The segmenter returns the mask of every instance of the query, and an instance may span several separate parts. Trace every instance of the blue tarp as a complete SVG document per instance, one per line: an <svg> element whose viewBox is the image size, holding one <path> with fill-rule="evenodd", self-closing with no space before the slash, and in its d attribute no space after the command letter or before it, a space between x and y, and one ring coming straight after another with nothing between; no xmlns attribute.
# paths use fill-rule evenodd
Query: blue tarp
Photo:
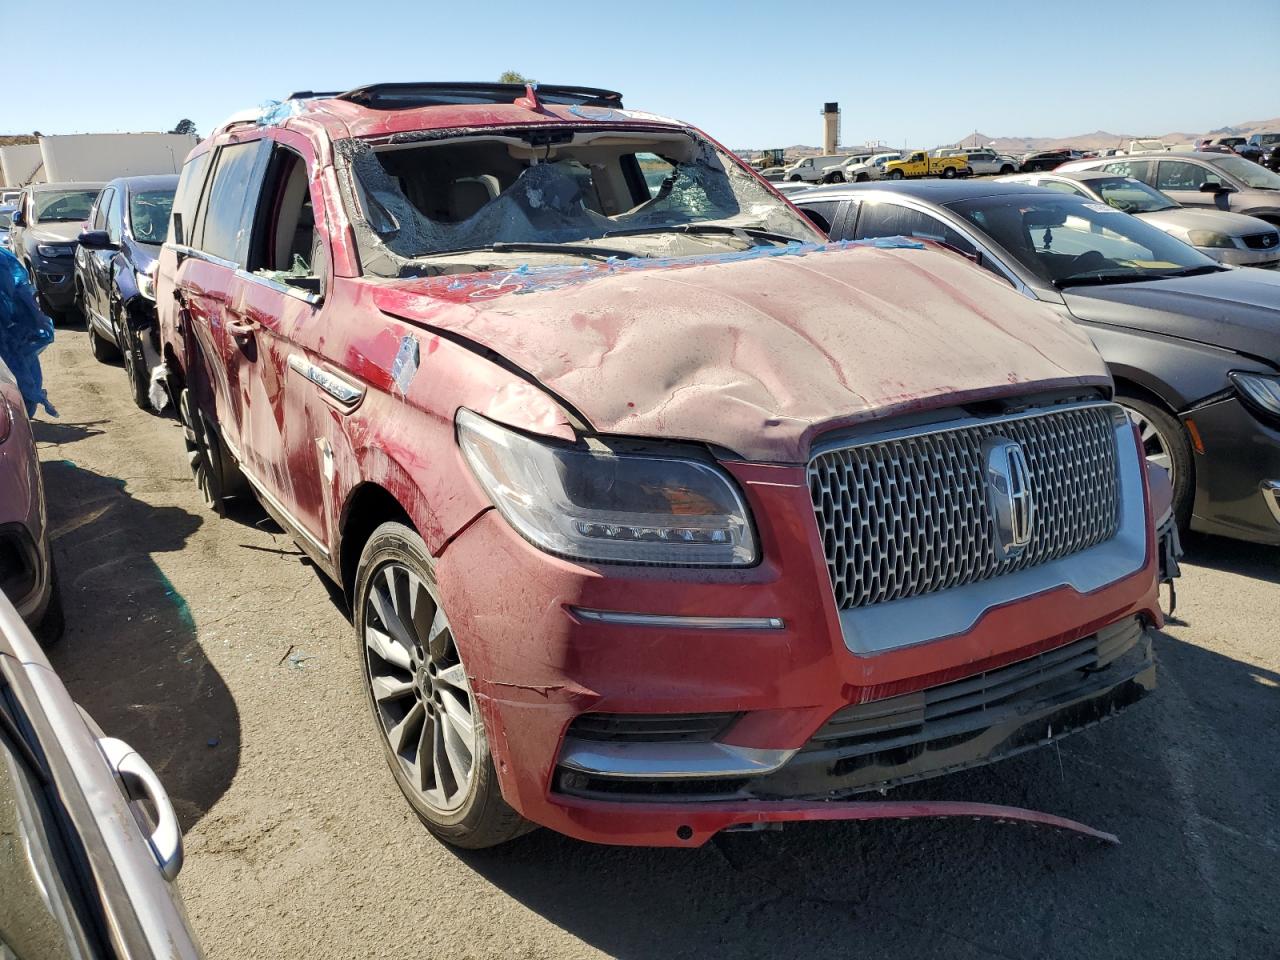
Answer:
<svg viewBox="0 0 1280 960"><path fill-rule="evenodd" d="M0 248L0 359L14 375L24 400L28 416L33 416L41 405L50 415L57 416L56 412L49 402L44 387L38 354L54 340L54 324L39 309L26 271L14 255L4 248Z"/></svg>

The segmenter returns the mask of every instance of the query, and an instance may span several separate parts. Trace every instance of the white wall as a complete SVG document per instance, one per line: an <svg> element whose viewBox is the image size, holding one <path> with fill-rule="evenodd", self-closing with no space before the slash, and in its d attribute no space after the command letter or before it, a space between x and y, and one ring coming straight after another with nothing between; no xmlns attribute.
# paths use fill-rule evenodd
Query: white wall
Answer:
<svg viewBox="0 0 1280 960"><path fill-rule="evenodd" d="M49 182L88 181L104 181L121 176L178 173L188 153L197 142L193 135L150 133L130 134L84 134L41 137L39 147L44 163L44 179Z"/></svg>
<svg viewBox="0 0 1280 960"><path fill-rule="evenodd" d="M44 178L41 168L43 160L40 146L36 144L20 144L0 147L0 181L9 186L22 186L32 182L43 182Z"/></svg>

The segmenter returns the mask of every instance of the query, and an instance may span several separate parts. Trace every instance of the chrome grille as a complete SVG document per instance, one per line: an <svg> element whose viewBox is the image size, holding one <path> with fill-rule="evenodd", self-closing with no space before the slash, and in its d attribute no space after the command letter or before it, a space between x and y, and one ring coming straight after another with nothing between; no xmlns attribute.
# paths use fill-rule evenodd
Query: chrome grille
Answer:
<svg viewBox="0 0 1280 960"><path fill-rule="evenodd" d="M1243 239L1248 248L1258 250L1265 250L1275 248L1280 245L1280 232L1272 231L1245 236Z"/></svg>
<svg viewBox="0 0 1280 960"><path fill-rule="evenodd" d="M838 607L845 609L892 601L984 580L1066 556L1110 539L1117 531L1119 492L1113 404L1096 404L988 421L841 448L815 456L807 466L811 495ZM1003 437L1021 443L1030 469L1035 511L1033 535L1023 553L1001 560L994 537L981 443L989 437Z"/></svg>

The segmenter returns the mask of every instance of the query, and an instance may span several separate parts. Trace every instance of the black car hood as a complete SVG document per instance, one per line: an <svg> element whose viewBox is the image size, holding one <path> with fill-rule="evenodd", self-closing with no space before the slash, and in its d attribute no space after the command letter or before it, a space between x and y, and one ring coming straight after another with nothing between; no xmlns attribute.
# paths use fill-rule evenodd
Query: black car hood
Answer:
<svg viewBox="0 0 1280 960"><path fill-rule="evenodd" d="M1071 313L1081 320L1126 327L1222 347L1280 364L1280 272L1253 268L1244 268L1197 276L1104 286L1067 288L1062 293Z"/></svg>

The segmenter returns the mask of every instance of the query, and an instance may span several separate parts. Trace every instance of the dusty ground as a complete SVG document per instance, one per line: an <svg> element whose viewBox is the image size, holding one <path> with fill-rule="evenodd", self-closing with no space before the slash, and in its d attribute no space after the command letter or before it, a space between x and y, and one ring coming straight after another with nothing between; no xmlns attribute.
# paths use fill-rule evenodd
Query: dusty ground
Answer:
<svg viewBox="0 0 1280 960"><path fill-rule="evenodd" d="M386 771L360 691L352 630L339 603L290 542L249 504L221 521L203 509L187 473L177 425L133 408L121 369L93 362L81 330L63 330L45 357L49 389L63 416L37 425L70 626L52 658L72 692L106 729L149 756L174 798L186 828L188 857L181 881L191 918L210 958L464 957L617 957L640 960L714 957L1258 957L1276 955L1280 697L1280 551L1197 539L1180 590L1179 618L1159 641L1163 688L1127 716L1061 745L978 772L916 787L912 795L1028 805L1083 820L1121 835L1124 845L1112 849L1049 831L971 822L801 826L776 834L726 836L698 851L643 851L587 846L541 830L497 851L458 854L431 838L410 813Z"/></svg>

